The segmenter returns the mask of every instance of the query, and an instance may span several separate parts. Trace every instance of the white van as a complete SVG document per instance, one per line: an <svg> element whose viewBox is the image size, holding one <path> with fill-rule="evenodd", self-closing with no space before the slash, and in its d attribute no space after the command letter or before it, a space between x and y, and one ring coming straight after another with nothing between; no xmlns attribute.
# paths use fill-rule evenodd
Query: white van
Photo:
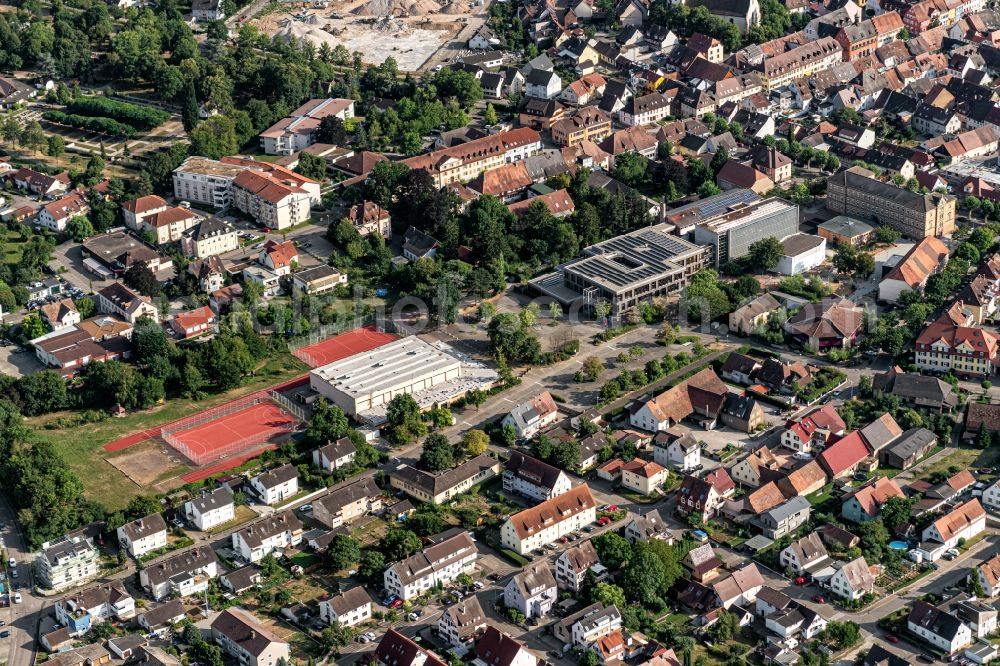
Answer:
<svg viewBox="0 0 1000 666"><path fill-rule="evenodd" d="M15 604L19 604L22 603L22 597L20 592L16 592L14 596L14 600L13 598Z"/></svg>

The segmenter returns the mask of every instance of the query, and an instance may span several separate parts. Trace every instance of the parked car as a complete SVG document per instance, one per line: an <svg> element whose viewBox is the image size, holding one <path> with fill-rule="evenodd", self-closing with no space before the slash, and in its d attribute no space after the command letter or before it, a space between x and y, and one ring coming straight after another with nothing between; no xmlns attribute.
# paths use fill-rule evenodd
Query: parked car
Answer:
<svg viewBox="0 0 1000 666"><path fill-rule="evenodd" d="M807 579L803 576L797 576L794 580L794 584L797 585L804 585L808 583Z"/></svg>
<svg viewBox="0 0 1000 666"><path fill-rule="evenodd" d="M407 619L412 622L417 620L419 617L416 612L411 612L407 615Z"/></svg>
<svg viewBox="0 0 1000 666"><path fill-rule="evenodd" d="M403 600L396 598L395 600L389 603L387 607L391 609L396 609L402 606L403 604Z"/></svg>
<svg viewBox="0 0 1000 666"><path fill-rule="evenodd" d="M893 634L886 634L885 639L890 642L896 644L894 643L899 643L900 639L895 635Z"/></svg>
<svg viewBox="0 0 1000 666"><path fill-rule="evenodd" d="M821 595L816 595L812 597L812 601L819 604L825 604L825 597Z"/></svg>
<svg viewBox="0 0 1000 666"><path fill-rule="evenodd" d="M10 636L10 631L8 630L2 630L4 631L0 631L0 638L6 638Z"/></svg>

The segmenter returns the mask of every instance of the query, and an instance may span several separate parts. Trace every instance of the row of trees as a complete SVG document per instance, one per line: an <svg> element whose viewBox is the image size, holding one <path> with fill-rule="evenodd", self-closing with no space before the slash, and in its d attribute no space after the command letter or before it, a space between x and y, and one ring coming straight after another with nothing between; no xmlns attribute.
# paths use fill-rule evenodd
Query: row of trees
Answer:
<svg viewBox="0 0 1000 666"><path fill-rule="evenodd" d="M167 122L170 116L167 112L150 107L113 100L106 97L91 96L85 97L81 96L70 102L66 109L68 113L84 116L105 117L131 126L137 130L148 130Z"/></svg>

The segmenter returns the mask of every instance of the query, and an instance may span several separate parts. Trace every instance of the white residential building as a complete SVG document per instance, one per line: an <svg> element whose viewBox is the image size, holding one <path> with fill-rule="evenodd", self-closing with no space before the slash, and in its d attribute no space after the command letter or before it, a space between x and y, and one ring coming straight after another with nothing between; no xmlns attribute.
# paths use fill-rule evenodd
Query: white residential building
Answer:
<svg viewBox="0 0 1000 666"><path fill-rule="evenodd" d="M984 531L986 526L986 514L978 499L974 498L951 511L924 528L918 550L924 554L925 559L932 561L939 559L948 549L956 548L960 539L969 540Z"/></svg>
<svg viewBox="0 0 1000 666"><path fill-rule="evenodd" d="M291 660L289 644L279 638L247 612L238 608L230 608L218 615L212 623L211 632L214 642L222 648L224 652L236 658L240 666L277 666L279 662L288 664Z"/></svg>
<svg viewBox="0 0 1000 666"><path fill-rule="evenodd" d="M504 588L504 602L505 606L519 610L527 619L543 617L548 614L558 599L558 592L556 582L548 562L544 559L527 566L510 580Z"/></svg>
<svg viewBox="0 0 1000 666"><path fill-rule="evenodd" d="M787 568L797 575L829 562L829 555L818 532L811 533L795 541L780 552L779 561L783 568Z"/></svg>
<svg viewBox="0 0 1000 666"><path fill-rule="evenodd" d="M250 485L265 504L270 505L278 504L296 495L299 491L297 470L292 464L286 464L279 467L251 478Z"/></svg>
<svg viewBox="0 0 1000 666"><path fill-rule="evenodd" d="M859 600L866 594L874 593L875 580L864 557L859 557L842 566L830 579L829 586L832 592L842 598L851 601Z"/></svg>
<svg viewBox="0 0 1000 666"><path fill-rule="evenodd" d="M271 155L291 155L300 151L316 142L315 136L323 118L332 116L344 120L354 118L354 101L348 99L328 98L326 99L311 99L287 116L260 134L261 146L265 153Z"/></svg>
<svg viewBox="0 0 1000 666"><path fill-rule="evenodd" d="M122 621L130 620L135 614L135 603L133 597L129 594L120 581L114 581L81 590L56 602L54 608L57 621L68 630L71 637L83 636L96 624L113 618Z"/></svg>
<svg viewBox="0 0 1000 666"><path fill-rule="evenodd" d="M522 555L553 542L570 532L583 528L595 520L597 506L588 486L584 483L563 494L509 517L501 527L501 542L505 548L509 548Z"/></svg>
<svg viewBox="0 0 1000 666"><path fill-rule="evenodd" d="M577 545L567 548L557 558L555 562L555 577L558 585L573 592L579 592L589 571L594 571L597 580L607 578L608 573L606 568L601 565L597 553L590 541L585 541Z"/></svg>
<svg viewBox="0 0 1000 666"><path fill-rule="evenodd" d="M475 648L475 658L472 662L472 666L537 666L539 660L525 646L493 626L489 626Z"/></svg>
<svg viewBox="0 0 1000 666"><path fill-rule="evenodd" d="M669 438L669 442L665 442L659 436L654 440L653 451L653 461L667 469L675 469L686 472L701 466L701 447L699 441L689 432L677 438Z"/></svg>
<svg viewBox="0 0 1000 666"><path fill-rule="evenodd" d="M58 591L66 590L83 584L97 577L99 570L99 553L89 538L63 536L52 542L42 543L42 552L37 556L36 569L41 587Z"/></svg>
<svg viewBox="0 0 1000 666"><path fill-rule="evenodd" d="M213 548L208 545L201 545L148 564L139 573L141 586L156 600L161 600L173 595L184 597L201 593L208 589L209 581L218 575L218 561Z"/></svg>
<svg viewBox="0 0 1000 666"><path fill-rule="evenodd" d="M984 506L991 509L1000 509L1000 480L998 480L984 490L981 501Z"/></svg>
<svg viewBox="0 0 1000 666"><path fill-rule="evenodd" d="M969 574L978 576L981 587L988 597L994 597L1000 594L1000 554L997 554L978 565L975 572Z"/></svg>
<svg viewBox="0 0 1000 666"><path fill-rule="evenodd" d="M119 543L133 558L139 558L151 552L167 546L167 526L161 514L155 513L140 519L128 522L118 528L117 533Z"/></svg>
<svg viewBox="0 0 1000 666"><path fill-rule="evenodd" d="M515 429L519 438L530 439L557 420L559 416L558 409L549 391L544 391L531 399L514 407L509 414L504 417L502 425L512 425Z"/></svg>
<svg viewBox="0 0 1000 666"><path fill-rule="evenodd" d="M602 637L621 629L622 625L621 615L616 606L612 605L606 608L600 607L578 619L571 626L572 643L580 648L589 646Z"/></svg>
<svg viewBox="0 0 1000 666"><path fill-rule="evenodd" d="M233 549L237 552L242 559L251 562L257 562L269 554L301 543L303 530L301 522L296 518L292 511L285 511L259 520L231 535Z"/></svg>
<svg viewBox="0 0 1000 666"><path fill-rule="evenodd" d="M516 451L512 450L510 458L506 464L503 474L503 487L506 492L514 492L537 501L545 501L569 491L572 487L572 483L569 477L564 471Z"/></svg>
<svg viewBox="0 0 1000 666"><path fill-rule="evenodd" d="M435 586L452 583L462 574L470 574L473 569L478 556L478 550L470 532L457 528L452 528L430 539L430 543L424 549L401 561L387 567L384 573L384 583L386 590L405 601L421 595Z"/></svg>
<svg viewBox="0 0 1000 666"><path fill-rule="evenodd" d="M470 596L446 608L438 622L437 626L439 635L450 645L454 647L469 647L477 636L487 628L487 618L475 594Z"/></svg>
<svg viewBox="0 0 1000 666"><path fill-rule="evenodd" d="M350 627L371 619L372 615L372 602L370 596L363 586L358 585L320 601L319 610L321 619L328 624L336 623L341 627Z"/></svg>
<svg viewBox="0 0 1000 666"><path fill-rule="evenodd" d="M184 512L187 518L201 531L207 531L231 521L235 519L235 503L233 494L228 486L221 486L213 491L186 502L184 506Z"/></svg>
<svg viewBox="0 0 1000 666"><path fill-rule="evenodd" d="M332 472L349 464L354 461L357 451L356 447L350 437L344 437L312 451L312 461L314 466L326 472Z"/></svg>
<svg viewBox="0 0 1000 666"><path fill-rule="evenodd" d="M907 628L911 632L949 655L971 644L973 639L970 627L964 623L960 619L921 600L916 600L907 619Z"/></svg>

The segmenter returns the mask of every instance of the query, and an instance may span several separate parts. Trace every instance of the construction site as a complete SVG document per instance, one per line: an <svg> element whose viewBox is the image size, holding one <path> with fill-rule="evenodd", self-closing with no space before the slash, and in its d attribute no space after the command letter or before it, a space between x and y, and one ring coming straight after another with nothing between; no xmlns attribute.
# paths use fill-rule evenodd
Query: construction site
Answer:
<svg viewBox="0 0 1000 666"><path fill-rule="evenodd" d="M388 56L395 59L401 72L415 72L428 68L430 58L440 49L473 25L477 28L486 19L484 0L475 0L471 3L461 0L356 0L334 2L316 0L312 2L282 5L283 10L255 19L251 23L270 36L279 35L287 39L306 39L318 48L325 43L332 47L343 44L351 53L358 52L367 64L381 64Z"/></svg>

